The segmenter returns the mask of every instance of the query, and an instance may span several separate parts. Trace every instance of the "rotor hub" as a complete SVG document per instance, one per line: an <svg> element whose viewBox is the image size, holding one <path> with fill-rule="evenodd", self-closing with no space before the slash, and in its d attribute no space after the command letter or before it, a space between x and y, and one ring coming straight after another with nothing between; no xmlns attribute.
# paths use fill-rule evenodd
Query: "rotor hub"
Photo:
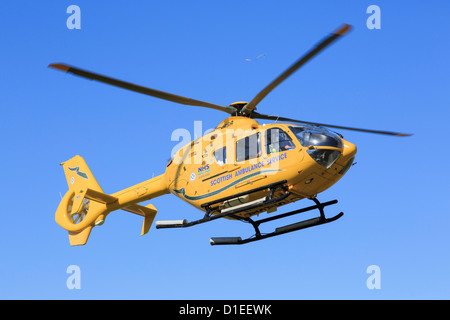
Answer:
<svg viewBox="0 0 450 320"><path fill-rule="evenodd" d="M244 107L249 103L245 101L238 101L230 104L229 107L233 107L233 108L237 109L237 114L235 115L244 115L242 111L243 111Z"/></svg>

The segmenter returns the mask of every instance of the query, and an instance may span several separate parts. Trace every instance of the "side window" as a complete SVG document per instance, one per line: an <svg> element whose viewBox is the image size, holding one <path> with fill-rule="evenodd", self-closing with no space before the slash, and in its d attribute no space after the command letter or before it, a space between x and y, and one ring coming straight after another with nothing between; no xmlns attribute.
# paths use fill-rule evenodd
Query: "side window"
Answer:
<svg viewBox="0 0 450 320"><path fill-rule="evenodd" d="M261 155L260 140L260 132L249 136L239 140L236 143L236 161L239 162L259 157Z"/></svg>
<svg viewBox="0 0 450 320"><path fill-rule="evenodd" d="M286 132L279 128L273 128L266 131L266 137L265 141L266 151L267 154L276 153L296 148L290 137Z"/></svg>
<svg viewBox="0 0 450 320"><path fill-rule="evenodd" d="M226 163L226 147L224 147L219 149L218 149L213 152L213 155L218 165L222 166L222 165Z"/></svg>

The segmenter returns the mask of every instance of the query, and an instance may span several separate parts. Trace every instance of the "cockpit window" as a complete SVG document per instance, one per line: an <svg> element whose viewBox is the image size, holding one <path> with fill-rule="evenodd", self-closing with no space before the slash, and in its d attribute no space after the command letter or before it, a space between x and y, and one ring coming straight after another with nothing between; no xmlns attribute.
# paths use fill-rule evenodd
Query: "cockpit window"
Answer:
<svg viewBox="0 0 450 320"><path fill-rule="evenodd" d="M276 153L282 151L290 150L296 148L290 136L286 132L279 128L271 128L266 131L266 140L265 138L266 152L267 154Z"/></svg>
<svg viewBox="0 0 450 320"><path fill-rule="evenodd" d="M343 143L339 136L335 134L330 131L318 127L304 128L306 127L289 126L290 129L295 135L298 139L300 143L303 147L314 146L327 146L341 148L343 147Z"/></svg>
<svg viewBox="0 0 450 320"><path fill-rule="evenodd" d="M218 149L213 152L213 155L218 165L222 166L222 165L226 163L226 147L224 147L219 149Z"/></svg>

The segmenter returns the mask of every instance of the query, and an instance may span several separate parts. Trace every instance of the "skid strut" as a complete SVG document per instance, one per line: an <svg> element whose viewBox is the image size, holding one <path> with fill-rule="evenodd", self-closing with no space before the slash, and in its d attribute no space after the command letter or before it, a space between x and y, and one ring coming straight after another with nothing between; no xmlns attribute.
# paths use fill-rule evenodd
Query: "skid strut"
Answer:
<svg viewBox="0 0 450 320"><path fill-rule="evenodd" d="M311 227L331 222L336 220L343 216L342 212L331 218L325 218L324 207L335 204L339 201L334 200L322 203L315 198L310 199L315 202L315 205L285 213L262 219L256 221L250 218L246 218L236 215L240 212L267 206L274 204L287 198L290 194L286 185L286 180L278 182L244 192L203 204L201 205L206 211L205 216L201 219L189 222L185 219L181 220L156 221L156 229L167 228L184 228L203 223L212 221L219 218L230 217L243 222L249 223L253 226L255 233L252 237L245 239L238 237L212 237L210 240L211 245L220 245L243 244L264 239L275 236ZM259 228L261 224L309 211L318 209L320 214L318 217L279 227L272 232L263 234ZM225 210L220 210L218 205L228 200L233 199L263 190L269 189L271 193L267 197L239 206L229 208ZM275 190L280 189L284 190L284 194L274 199Z"/></svg>
<svg viewBox="0 0 450 320"><path fill-rule="evenodd" d="M253 227L255 231L255 235L247 239L243 239L240 237L214 237L210 239L211 245L220 245L243 244L264 239L275 236L319 225L328 223L336 220L343 216L343 211L331 218L326 218L324 212L323 208L330 205L336 204L339 201L334 200L323 203L321 203L315 198L312 199L316 204L316 205L296 210L286 213L255 221L250 218L240 218L240 220L250 223ZM276 228L274 232L264 234L260 232L259 227L262 224L267 222L276 220L297 214L313 210L319 209L320 216L315 218L310 219L291 224Z"/></svg>

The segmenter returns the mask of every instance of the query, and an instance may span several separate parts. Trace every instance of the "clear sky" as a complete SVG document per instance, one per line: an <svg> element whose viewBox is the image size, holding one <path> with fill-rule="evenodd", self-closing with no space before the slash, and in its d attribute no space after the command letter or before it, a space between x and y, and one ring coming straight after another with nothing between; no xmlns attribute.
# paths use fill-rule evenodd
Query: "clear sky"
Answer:
<svg viewBox="0 0 450 320"><path fill-rule="evenodd" d="M448 1L206 1L0 1L0 102L1 166L0 299L439 299L450 299L450 206L448 129L450 92L449 34ZM171 141L171 133L179 127L194 131L194 121L202 121L204 130L217 126L227 116L219 111L179 105L48 69L48 63L62 62L160 90L223 105L251 98L311 47L343 23L353 24L353 31L332 45L283 83L258 105L259 112L312 121L357 127L414 133L413 137L401 138L343 131L344 137L358 146L357 163L339 183L319 196L322 201L338 199L339 203L327 211L330 216L343 210L344 217L333 223L242 246L209 246L210 236L249 236L252 232L246 225L231 221L218 221L185 229L156 230L154 225L146 236L140 236L142 218L122 211L111 213L103 226L94 228L86 247L70 247L66 231L54 222L54 214L67 185L60 163L78 154L83 156L105 192L112 193L162 173L177 141ZM156 220L200 218L203 214L174 196L170 194L150 201L159 210ZM74 3L81 8L81 29L68 30L66 8ZM366 9L375 3L381 10L381 29L368 29ZM81 289L68 290L66 269L73 264L81 270ZM369 265L379 266L381 288L370 290L366 284ZM311 204L307 199L279 210L283 212Z"/></svg>

